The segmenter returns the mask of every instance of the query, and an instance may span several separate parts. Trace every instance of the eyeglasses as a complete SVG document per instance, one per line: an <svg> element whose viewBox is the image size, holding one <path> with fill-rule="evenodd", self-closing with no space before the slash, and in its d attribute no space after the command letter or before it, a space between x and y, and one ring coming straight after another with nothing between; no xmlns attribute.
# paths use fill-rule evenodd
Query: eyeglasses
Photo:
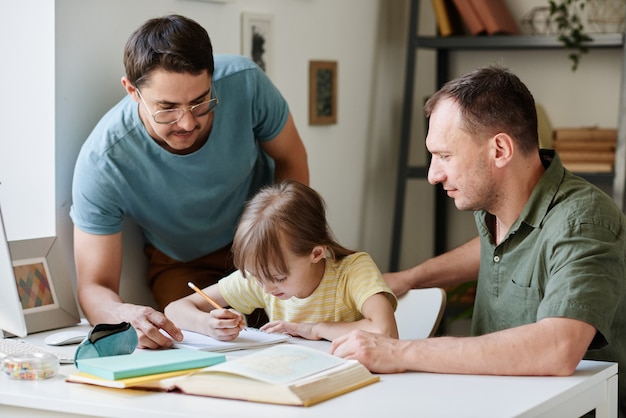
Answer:
<svg viewBox="0 0 626 418"><path fill-rule="evenodd" d="M157 111L151 115L155 122L159 124L174 124L180 121L183 117L186 111L188 111L196 118L204 116L208 114L215 109L219 102L217 95L209 100L195 105L171 109L166 109ZM137 92L149 113L151 111L138 88L137 87Z"/></svg>

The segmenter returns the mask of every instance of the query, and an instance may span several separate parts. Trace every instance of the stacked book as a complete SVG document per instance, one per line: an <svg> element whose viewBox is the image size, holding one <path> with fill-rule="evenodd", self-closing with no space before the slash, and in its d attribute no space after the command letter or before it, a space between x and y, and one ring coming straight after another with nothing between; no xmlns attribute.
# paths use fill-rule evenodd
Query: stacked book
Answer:
<svg viewBox="0 0 626 418"><path fill-rule="evenodd" d="M518 24L511 14L504 0L432 0L433 8L437 22L439 36L448 36L468 34L473 35L498 35L502 34L517 35L521 34Z"/></svg>
<svg viewBox="0 0 626 418"><path fill-rule="evenodd" d="M553 144L554 148L558 153L564 166L570 171L583 173L594 172L612 172L614 167L616 143L617 143L617 129L590 127L583 127L581 128L562 128L554 130L554 140Z"/></svg>

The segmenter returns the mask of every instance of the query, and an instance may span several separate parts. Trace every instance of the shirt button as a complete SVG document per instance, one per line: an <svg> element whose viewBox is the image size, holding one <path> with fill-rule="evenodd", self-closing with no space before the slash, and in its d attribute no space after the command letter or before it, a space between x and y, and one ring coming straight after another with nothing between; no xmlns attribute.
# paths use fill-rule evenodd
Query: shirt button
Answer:
<svg viewBox="0 0 626 418"><path fill-rule="evenodd" d="M497 263L499 263L500 259L500 258L497 254L495 257L494 255L493 261Z"/></svg>

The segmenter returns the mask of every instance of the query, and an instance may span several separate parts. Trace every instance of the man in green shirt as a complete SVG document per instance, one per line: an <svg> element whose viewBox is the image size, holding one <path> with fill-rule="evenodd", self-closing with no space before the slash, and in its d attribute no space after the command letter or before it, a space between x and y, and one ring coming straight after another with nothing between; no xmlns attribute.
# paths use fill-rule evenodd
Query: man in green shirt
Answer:
<svg viewBox="0 0 626 418"><path fill-rule="evenodd" d="M626 417L626 246L626 217L607 194L566 170L555 151L538 150L537 118L534 99L524 84L507 69L494 66L479 69L450 82L430 98L426 105L429 127L426 144L432 156L428 177L430 184L441 183L459 210L474 210L479 236L466 244L405 271L385 274L386 279L395 293L400 296L411 288L455 285L478 278L471 337L443 337L412 341L400 341L362 332L352 333L333 342L332 353L344 357L357 359L377 373L413 370L433 372L505 375L571 375L582 358L619 362L619 417Z"/></svg>

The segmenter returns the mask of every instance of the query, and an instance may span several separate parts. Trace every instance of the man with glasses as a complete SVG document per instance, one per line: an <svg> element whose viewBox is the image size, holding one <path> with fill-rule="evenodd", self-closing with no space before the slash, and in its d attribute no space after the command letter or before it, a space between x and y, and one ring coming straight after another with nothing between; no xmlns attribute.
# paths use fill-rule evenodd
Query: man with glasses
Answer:
<svg viewBox="0 0 626 418"><path fill-rule="evenodd" d="M73 203L70 214L74 223L74 240L79 302L90 323L130 322L138 332L140 347L151 348L171 345L171 341L161 330L178 340L181 336L180 330L160 312L150 307L125 303L119 295L122 264L122 224L128 216L140 227L145 241L145 252L149 260L148 282L160 311L170 302L189 294L189 280L203 289L233 270L230 248L237 222L245 203L261 186L284 179L293 179L308 185L309 178L306 152L286 102L274 85L252 61L240 56L214 56L208 34L198 23L177 14L147 21L131 35L124 49L125 76L120 81L128 94L101 119L84 144L76 162L73 185Z"/></svg>

